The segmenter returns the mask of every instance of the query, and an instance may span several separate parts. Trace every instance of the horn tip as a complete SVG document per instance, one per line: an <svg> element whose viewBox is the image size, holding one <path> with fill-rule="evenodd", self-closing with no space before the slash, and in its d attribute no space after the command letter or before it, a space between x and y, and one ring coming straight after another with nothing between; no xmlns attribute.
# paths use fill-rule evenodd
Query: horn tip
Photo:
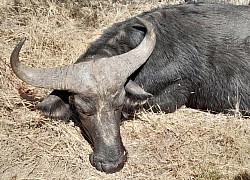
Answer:
<svg viewBox="0 0 250 180"><path fill-rule="evenodd" d="M134 17L146 26L148 25L153 26L149 21L141 17L136 16L138 17Z"/></svg>
<svg viewBox="0 0 250 180"><path fill-rule="evenodd" d="M23 43L28 39L26 37L22 37L19 43L21 45L25 44Z"/></svg>
<svg viewBox="0 0 250 180"><path fill-rule="evenodd" d="M13 52L19 51L17 52L19 52L21 48L27 39L26 37L22 37L18 44L16 46Z"/></svg>
<svg viewBox="0 0 250 180"><path fill-rule="evenodd" d="M137 19L145 26L150 33L151 35L151 37L155 38L154 27L152 23L145 19L140 17L134 17Z"/></svg>

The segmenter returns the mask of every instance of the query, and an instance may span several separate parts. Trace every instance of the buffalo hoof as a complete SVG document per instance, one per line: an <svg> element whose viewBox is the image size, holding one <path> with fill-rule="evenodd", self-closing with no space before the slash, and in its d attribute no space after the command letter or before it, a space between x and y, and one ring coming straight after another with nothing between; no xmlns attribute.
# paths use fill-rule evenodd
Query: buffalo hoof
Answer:
<svg viewBox="0 0 250 180"><path fill-rule="evenodd" d="M123 154L118 160L114 161L105 161L101 158L92 153L89 158L92 165L93 166L98 170L102 172L109 173L114 173L119 171L123 168L125 163L127 159L127 153L125 150Z"/></svg>

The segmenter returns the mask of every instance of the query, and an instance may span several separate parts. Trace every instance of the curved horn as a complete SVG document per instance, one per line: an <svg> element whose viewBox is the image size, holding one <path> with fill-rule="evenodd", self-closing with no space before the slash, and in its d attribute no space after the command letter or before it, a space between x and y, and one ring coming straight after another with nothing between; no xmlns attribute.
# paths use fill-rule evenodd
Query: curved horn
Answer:
<svg viewBox="0 0 250 180"><path fill-rule="evenodd" d="M150 56L153 51L155 47L156 41L156 36L153 25L151 23L144 19L139 17L135 17L146 27L147 31L147 32L144 38L140 44L134 49L126 53L119 55L107 58L102 58L102 60L97 62L103 63L105 62L107 67L107 63L109 67L109 69L113 71L117 80L118 76L117 78L118 73L122 81L127 78L142 65L145 63ZM106 59L107 61L104 60ZM122 66L122 71L121 69Z"/></svg>
<svg viewBox="0 0 250 180"><path fill-rule="evenodd" d="M102 58L97 61L92 61L63 66L52 68L33 68L26 66L19 61L19 53L26 39L25 37L19 42L13 51L10 58L11 66L16 75L21 79L31 85L38 87L57 89L66 90L77 90L82 91L89 86L85 83L83 79L89 80L85 77L94 76L98 76L100 72L98 73L93 73L93 69L102 69L102 78L105 76L115 78L121 83L128 77L137 69L144 63L145 63L151 54L154 49L156 41L156 36L152 24L145 20L141 18L137 17L140 22L144 24L147 29L147 33L141 43L134 49L126 53L108 58ZM75 78L79 79L79 77L83 78L76 87L74 82ZM96 80L98 81L98 77Z"/></svg>
<svg viewBox="0 0 250 180"><path fill-rule="evenodd" d="M17 77L31 85L38 87L48 88L59 89L67 89L69 88L67 84L65 84L64 80L70 68L74 68L71 65L58 67L54 68L33 68L26 66L19 61L19 53L23 45L26 40L26 38L22 38L21 40L16 46L12 52L10 59L11 66L13 70Z"/></svg>

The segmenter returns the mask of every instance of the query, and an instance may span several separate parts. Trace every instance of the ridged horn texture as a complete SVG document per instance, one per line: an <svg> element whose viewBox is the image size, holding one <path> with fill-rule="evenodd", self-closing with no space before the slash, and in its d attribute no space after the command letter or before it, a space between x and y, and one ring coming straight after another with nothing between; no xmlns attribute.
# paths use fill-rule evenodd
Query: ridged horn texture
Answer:
<svg viewBox="0 0 250 180"><path fill-rule="evenodd" d="M36 87L46 88L61 89L67 89L67 87L64 83L64 79L67 74L67 72L71 71L72 67L72 65L68 65L59 67L51 68L32 68L23 64L19 61L19 53L23 45L26 40L26 38L22 38L21 40L16 46L12 52L10 59L10 62L12 69L16 75L18 77L25 82Z"/></svg>
<svg viewBox="0 0 250 180"><path fill-rule="evenodd" d="M147 30L147 32L144 38L140 44L134 49L126 53L119 55L107 58L102 58L102 61L99 62L107 63L110 69L116 77L117 80L117 78L118 73L121 77L123 82L127 77L128 77L136 70L147 61L154 49L156 42L156 37L155 33L154 28L151 23L144 19L139 17L135 17L142 23L143 23Z"/></svg>
<svg viewBox="0 0 250 180"><path fill-rule="evenodd" d="M99 80L102 81L106 78L112 81L113 77L115 80L115 84L119 84L124 83L129 76L137 69L146 62L149 57L154 49L156 41L156 36L152 24L145 20L141 18L137 17L140 22L146 26L147 32L144 38L140 44L134 49L126 53L120 55L107 58L103 58L93 61L79 63L52 68L32 68L23 64L19 60L19 53L26 39L25 37L18 43L12 52L10 60L11 66L14 72L20 79L29 84L38 87L65 90L79 91L90 90L90 86L91 82L86 83L87 88L85 85L85 80L90 81L89 76L93 77L97 84Z"/></svg>

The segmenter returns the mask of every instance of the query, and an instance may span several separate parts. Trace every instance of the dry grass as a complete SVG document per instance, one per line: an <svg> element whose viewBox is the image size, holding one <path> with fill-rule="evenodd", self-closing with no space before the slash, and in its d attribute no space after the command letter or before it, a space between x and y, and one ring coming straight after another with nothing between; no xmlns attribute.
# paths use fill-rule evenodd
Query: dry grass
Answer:
<svg viewBox="0 0 250 180"><path fill-rule="evenodd" d="M250 119L219 114L212 114L184 108L170 114L145 112L138 114L138 117L130 121L125 121L121 126L123 141L129 153L129 158L123 170L115 174L107 175L96 170L90 164L88 159L91 149L89 145L83 138L78 127L71 123L46 119L33 109L36 102L29 102L21 99L17 89L25 86L15 77L10 69L9 60L10 53L20 37L26 36L28 39L21 53L21 58L27 65L44 67L72 63L87 48L88 44L98 37L104 28L117 21L121 20L157 6L168 3L168 1L143 1L137 0L133 1L115 0L106 1L96 0L92 1L68 0L59 1L23 0L1 0L0 5L0 118L0 179L142 179L231 179L241 173L236 179L247 178L246 172L250 172ZM37 89L36 97L43 97L47 94L48 90Z"/></svg>

